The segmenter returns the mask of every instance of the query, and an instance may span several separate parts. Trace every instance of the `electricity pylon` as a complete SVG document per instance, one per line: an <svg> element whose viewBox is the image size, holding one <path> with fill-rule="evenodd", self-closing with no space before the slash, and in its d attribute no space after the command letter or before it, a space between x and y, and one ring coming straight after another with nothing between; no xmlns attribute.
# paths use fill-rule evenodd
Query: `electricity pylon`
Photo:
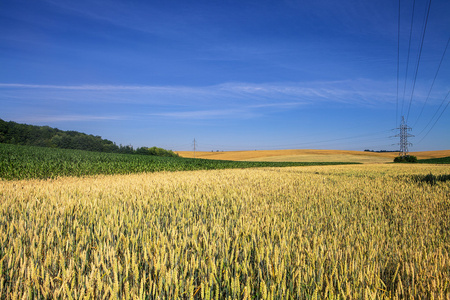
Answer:
<svg viewBox="0 0 450 300"><path fill-rule="evenodd" d="M195 137L193 142L194 146L194 160L195 158L196 146L196 142Z"/></svg>
<svg viewBox="0 0 450 300"><path fill-rule="evenodd" d="M400 156L404 157L408 155L408 146L412 146L412 144L408 142L408 137L414 137L414 135L409 134L408 131L412 130L412 128L407 126L403 116L402 117L402 121L399 128L400 132L399 134L394 137L400 137L400 144L399 142L400 147L400 151L399 156Z"/></svg>

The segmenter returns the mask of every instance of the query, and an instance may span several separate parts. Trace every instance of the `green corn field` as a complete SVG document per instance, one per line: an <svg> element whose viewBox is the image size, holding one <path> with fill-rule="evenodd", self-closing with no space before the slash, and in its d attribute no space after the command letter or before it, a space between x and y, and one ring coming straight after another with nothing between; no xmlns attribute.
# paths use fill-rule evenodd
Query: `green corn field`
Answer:
<svg viewBox="0 0 450 300"><path fill-rule="evenodd" d="M126 174L148 172L170 171L203 170L239 168L300 166L313 165L337 165L345 163L333 162L260 162L230 161L199 159L194 159L175 157L163 157L143 155L120 154L49 148L4 144L0 144L0 178L11 180L18 179L31 179L38 178L42 179L55 178L62 176L82 176L104 174Z"/></svg>

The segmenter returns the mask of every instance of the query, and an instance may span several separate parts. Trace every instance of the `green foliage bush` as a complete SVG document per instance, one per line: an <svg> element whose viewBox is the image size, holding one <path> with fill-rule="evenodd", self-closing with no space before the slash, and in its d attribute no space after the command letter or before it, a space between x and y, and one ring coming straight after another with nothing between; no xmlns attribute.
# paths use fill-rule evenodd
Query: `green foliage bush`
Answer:
<svg viewBox="0 0 450 300"><path fill-rule="evenodd" d="M171 150L166 150L162 148L156 147L152 147L150 148L146 147L136 148L135 154L146 155L150 155L166 157L178 157L178 154L175 153Z"/></svg>
<svg viewBox="0 0 450 300"><path fill-rule="evenodd" d="M397 163L416 163L417 161L417 157L412 155L407 155L405 156L399 156L394 159L394 162Z"/></svg>

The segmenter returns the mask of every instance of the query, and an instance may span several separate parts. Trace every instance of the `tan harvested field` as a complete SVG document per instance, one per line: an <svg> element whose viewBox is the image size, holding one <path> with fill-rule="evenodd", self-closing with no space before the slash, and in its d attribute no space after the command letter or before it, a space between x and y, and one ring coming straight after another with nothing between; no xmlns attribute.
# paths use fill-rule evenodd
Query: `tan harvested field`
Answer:
<svg viewBox="0 0 450 300"><path fill-rule="evenodd" d="M246 161L260 161L283 162L324 162L322 161L331 162L348 162L371 163L383 163L392 162L392 159L387 157L381 156L369 156L349 154L333 154L329 155L313 154L305 154L303 155L295 155L277 156L265 157L249 159Z"/></svg>
<svg viewBox="0 0 450 300"><path fill-rule="evenodd" d="M69 177L50 180L0 181L0 299L318 299L450 299L450 179L450 168L446 165L425 165L379 164L195 171L87 177L81 178ZM442 179L431 184L422 180L431 173Z"/></svg>
<svg viewBox="0 0 450 300"><path fill-rule="evenodd" d="M210 152L195 152L195 158L225 160L248 161L271 161L278 162L282 161L297 162L349 162L372 163L387 163L392 162L395 157L398 156L398 152L389 152L379 153L359 151L335 150L325 150L296 149L292 150L266 150L244 151ZM442 150L438 151L411 152L411 155L415 155L419 159L437 158L450 156L450 150ZM183 157L194 157L194 151L178 151L177 153Z"/></svg>

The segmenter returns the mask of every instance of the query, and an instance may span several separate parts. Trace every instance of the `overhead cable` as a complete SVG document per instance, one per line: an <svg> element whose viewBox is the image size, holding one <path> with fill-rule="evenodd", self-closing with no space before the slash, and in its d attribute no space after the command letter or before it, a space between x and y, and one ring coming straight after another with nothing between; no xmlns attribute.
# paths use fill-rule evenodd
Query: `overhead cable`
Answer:
<svg viewBox="0 0 450 300"><path fill-rule="evenodd" d="M404 97L405 99L406 87L407 79L409 66L409 62L411 45L412 33L413 29L413 25L415 9L415 0L413 2L413 4L412 13L410 29L409 42L408 47L408 51L406 65L405 77L403 93L402 100L402 104L401 113L403 116Z"/></svg>
<svg viewBox="0 0 450 300"><path fill-rule="evenodd" d="M421 56L423 45L426 29L429 15L431 4L431 0L429 0L427 12L426 16L423 30L421 43L419 51L418 59L416 67L415 74L413 82L413 86L410 99L407 116L406 118L406 122L408 122L409 115L412 101L414 93L417 76L420 63Z"/></svg>
<svg viewBox="0 0 450 300"><path fill-rule="evenodd" d="M418 143L422 142L425 138L430 132L434 127L441 117L445 111L448 106L449 106L450 100L449 101L448 99L447 104L442 111L439 116L434 123L427 133L425 135ZM444 101L440 104L442 105L448 97L450 93L450 89L449 91L444 99Z"/></svg>
<svg viewBox="0 0 450 300"><path fill-rule="evenodd" d="M401 0L399 0L398 3L398 34L397 53L397 90L396 105L396 109L395 122L397 128L398 111L399 101L399 68L400 48L400 18L401 4Z"/></svg>
<svg viewBox="0 0 450 300"><path fill-rule="evenodd" d="M438 74L442 63L448 47L450 41L450 37L447 42L446 46L440 61L439 64L439 65L433 80L429 91L426 99L423 105L419 115L413 127L418 123L418 121L422 114L425 106L426 105L432 90L437 76Z"/></svg>

